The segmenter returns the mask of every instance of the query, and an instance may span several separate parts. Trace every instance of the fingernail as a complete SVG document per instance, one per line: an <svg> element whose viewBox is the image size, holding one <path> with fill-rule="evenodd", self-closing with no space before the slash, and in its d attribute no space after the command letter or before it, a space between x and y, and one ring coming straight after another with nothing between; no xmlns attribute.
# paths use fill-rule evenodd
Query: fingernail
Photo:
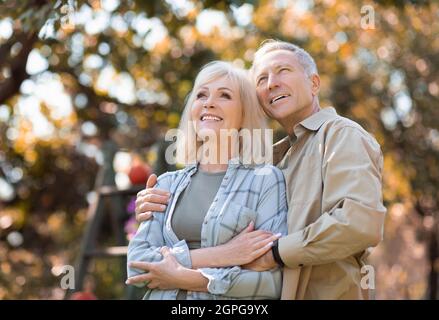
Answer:
<svg viewBox="0 0 439 320"><path fill-rule="evenodd" d="M274 235L277 237L281 237L282 235L282 233L278 233Z"/></svg>
<svg viewBox="0 0 439 320"><path fill-rule="evenodd" d="M163 210L167 207L165 205L161 205L160 209L161 208Z"/></svg>
<svg viewBox="0 0 439 320"><path fill-rule="evenodd" d="M273 242L271 242L266 245L270 247L273 246Z"/></svg>
<svg viewBox="0 0 439 320"><path fill-rule="evenodd" d="M125 284L129 285L127 284L129 284L131 283L127 280L126 279Z"/></svg>

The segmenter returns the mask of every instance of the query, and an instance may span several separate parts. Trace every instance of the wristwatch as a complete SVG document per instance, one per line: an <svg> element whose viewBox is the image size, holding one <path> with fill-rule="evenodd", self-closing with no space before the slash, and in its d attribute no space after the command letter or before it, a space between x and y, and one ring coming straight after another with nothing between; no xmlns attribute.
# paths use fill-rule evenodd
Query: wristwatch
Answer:
<svg viewBox="0 0 439 320"><path fill-rule="evenodd" d="M273 244L271 249L272 251L273 257L275 261L279 266L280 267L284 267L285 265L280 256L278 246L278 240L275 240Z"/></svg>

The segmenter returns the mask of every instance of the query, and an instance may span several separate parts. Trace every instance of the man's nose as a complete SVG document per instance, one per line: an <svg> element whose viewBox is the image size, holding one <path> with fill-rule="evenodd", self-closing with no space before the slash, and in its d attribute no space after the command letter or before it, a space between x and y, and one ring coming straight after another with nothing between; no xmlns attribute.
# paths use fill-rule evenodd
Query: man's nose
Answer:
<svg viewBox="0 0 439 320"><path fill-rule="evenodd" d="M267 86L270 91L271 90L279 86L278 81L278 80L276 76L277 75L271 74L269 75L268 76Z"/></svg>

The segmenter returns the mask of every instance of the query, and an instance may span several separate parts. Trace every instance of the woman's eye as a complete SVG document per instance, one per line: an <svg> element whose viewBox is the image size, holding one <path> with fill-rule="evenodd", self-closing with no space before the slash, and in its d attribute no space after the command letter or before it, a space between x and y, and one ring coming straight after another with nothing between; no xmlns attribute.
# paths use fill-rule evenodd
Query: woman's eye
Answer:
<svg viewBox="0 0 439 320"><path fill-rule="evenodd" d="M196 98L199 99L206 96L203 92L201 92L197 94Z"/></svg>
<svg viewBox="0 0 439 320"><path fill-rule="evenodd" d="M221 97L223 97L227 99L231 99L231 96L227 93L223 93L222 92Z"/></svg>
<svg viewBox="0 0 439 320"><path fill-rule="evenodd" d="M290 69L286 68L282 68L281 67L280 72L287 71Z"/></svg>

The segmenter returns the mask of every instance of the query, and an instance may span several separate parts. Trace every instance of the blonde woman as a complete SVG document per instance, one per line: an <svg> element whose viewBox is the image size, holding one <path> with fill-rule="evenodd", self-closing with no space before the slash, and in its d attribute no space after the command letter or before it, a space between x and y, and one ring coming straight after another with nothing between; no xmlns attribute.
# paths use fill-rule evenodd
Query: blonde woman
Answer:
<svg viewBox="0 0 439 320"><path fill-rule="evenodd" d="M154 212L150 220L142 222L128 249L128 283L146 287L145 299L279 299L281 294L282 273L280 268L261 272L248 270L238 265L231 265L226 261L227 251L234 247L226 244L231 241L247 240L241 236L254 228L259 231L252 232L253 254L260 256L270 250L274 240L287 232L286 215L287 211L284 179L280 170L270 165L257 165L252 162L252 152L264 149L264 139L257 135L252 135L253 130L266 128L264 115L257 106L258 102L255 93L255 89L244 70L225 62L217 61L208 64L200 71L187 101L180 124L180 134L177 139L177 159L186 165L184 169L163 174L158 179L156 188L166 190L171 195L165 213Z"/></svg>

